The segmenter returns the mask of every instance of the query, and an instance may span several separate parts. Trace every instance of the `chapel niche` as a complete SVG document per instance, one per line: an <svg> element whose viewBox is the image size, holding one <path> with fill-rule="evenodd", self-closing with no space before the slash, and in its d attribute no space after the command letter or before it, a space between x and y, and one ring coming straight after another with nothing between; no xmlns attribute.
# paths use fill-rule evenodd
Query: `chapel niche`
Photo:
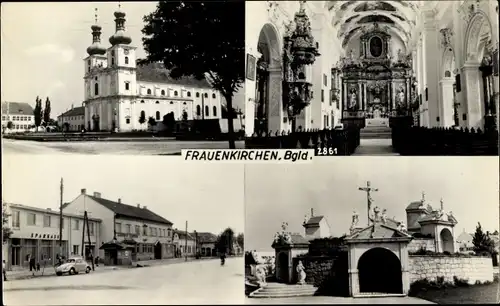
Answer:
<svg viewBox="0 0 500 306"><path fill-rule="evenodd" d="M372 61L381 62L389 58L390 56L390 44L391 36L385 32L380 29L377 23L375 23L373 30L367 33L363 34L360 38L360 52L362 60L368 60Z"/></svg>

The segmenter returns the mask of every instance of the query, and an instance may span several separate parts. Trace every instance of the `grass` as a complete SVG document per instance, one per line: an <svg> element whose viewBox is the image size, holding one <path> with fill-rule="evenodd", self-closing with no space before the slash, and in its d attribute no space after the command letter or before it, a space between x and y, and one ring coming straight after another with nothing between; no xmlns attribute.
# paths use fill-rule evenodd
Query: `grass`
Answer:
<svg viewBox="0 0 500 306"><path fill-rule="evenodd" d="M410 295L439 304L491 304L489 303L497 304L499 299L499 293L500 291L498 279L496 277L494 282L486 284L468 285L462 282L457 282L453 285L442 284L438 286L434 285L428 287L418 286L420 288L413 287L411 291Z"/></svg>

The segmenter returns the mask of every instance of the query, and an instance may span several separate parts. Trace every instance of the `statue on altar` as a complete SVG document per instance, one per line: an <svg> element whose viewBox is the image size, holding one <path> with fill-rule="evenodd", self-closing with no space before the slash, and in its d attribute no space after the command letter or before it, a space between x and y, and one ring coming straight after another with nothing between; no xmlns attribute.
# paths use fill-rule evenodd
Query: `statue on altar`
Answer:
<svg viewBox="0 0 500 306"><path fill-rule="evenodd" d="M350 99L348 107L348 109L355 109L355 108L357 104L357 93L355 89L352 89L350 95Z"/></svg>
<svg viewBox="0 0 500 306"><path fill-rule="evenodd" d="M401 108L405 106L405 96L404 87L402 85L399 87L398 98L398 103Z"/></svg>

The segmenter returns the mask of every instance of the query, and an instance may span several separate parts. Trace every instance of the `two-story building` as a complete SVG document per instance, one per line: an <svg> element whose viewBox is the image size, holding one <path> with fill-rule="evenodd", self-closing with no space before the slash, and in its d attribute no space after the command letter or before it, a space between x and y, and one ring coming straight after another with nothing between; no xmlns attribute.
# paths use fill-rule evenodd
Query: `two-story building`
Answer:
<svg viewBox="0 0 500 306"><path fill-rule="evenodd" d="M2 131L9 133L24 132L32 130L34 127L35 122L34 119L34 111L31 105L27 103L15 102L2 102Z"/></svg>
<svg viewBox="0 0 500 306"><path fill-rule="evenodd" d="M174 238L173 240L176 257L188 256L190 257L196 255L196 233L190 233L182 230L174 229Z"/></svg>
<svg viewBox="0 0 500 306"><path fill-rule="evenodd" d="M217 235L207 232L197 232L198 247L201 256L217 256L217 251L216 247L217 239Z"/></svg>
<svg viewBox="0 0 500 306"><path fill-rule="evenodd" d="M81 194L72 201L63 205L63 212L68 213L73 213L77 211L87 211L90 216L98 218L102 220L101 231L101 245L111 241L115 241L129 246L133 246L132 253L132 260L134 261L170 258L174 256L174 251L172 223L148 209L147 206L142 206L138 204L134 206L125 204L119 199L115 201L103 198L99 192L95 192L91 195L87 194L86 189L82 189ZM105 258L105 251L99 248L98 253L101 258ZM113 261L113 257L109 260Z"/></svg>
<svg viewBox="0 0 500 306"><path fill-rule="evenodd" d="M8 223L12 233L9 239L2 245L5 249L4 256L8 270L23 268L28 267L28 255L35 258L36 263L49 266L55 264L57 254L67 257L74 255L87 255L91 249L94 253L95 247L101 243L100 235L101 233L101 219L88 216L89 231L83 229L84 219L82 210L76 210L72 213L67 212L63 213L62 233L62 240L60 234L60 212L49 208L45 209L18 204L11 203L7 203ZM82 247L82 236L84 235L84 244Z"/></svg>
<svg viewBox="0 0 500 306"><path fill-rule="evenodd" d="M81 132L85 127L85 106L75 107L72 106L71 109L63 113L57 117L58 124L66 131Z"/></svg>

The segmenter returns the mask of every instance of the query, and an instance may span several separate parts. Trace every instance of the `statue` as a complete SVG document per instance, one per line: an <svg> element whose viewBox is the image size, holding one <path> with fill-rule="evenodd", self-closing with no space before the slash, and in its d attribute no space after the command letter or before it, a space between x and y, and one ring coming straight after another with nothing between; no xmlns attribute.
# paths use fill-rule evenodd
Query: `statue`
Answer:
<svg viewBox="0 0 500 306"><path fill-rule="evenodd" d="M298 279L297 283L301 285L304 285L305 283L306 275L304 265L303 267L302 261L299 260L296 270L298 274Z"/></svg>
<svg viewBox="0 0 500 306"><path fill-rule="evenodd" d="M308 220L308 216L306 215L305 214L303 224L306 224Z"/></svg>
<svg viewBox="0 0 500 306"><path fill-rule="evenodd" d="M350 96L350 100L349 107L347 108L351 109L355 108L357 104L357 94L355 89L354 88L351 92Z"/></svg>
<svg viewBox="0 0 500 306"><path fill-rule="evenodd" d="M380 219L380 208L377 206L375 206L373 210L374 214L374 217L373 218L375 222L379 221Z"/></svg>
<svg viewBox="0 0 500 306"><path fill-rule="evenodd" d="M387 220L387 209L383 209L381 217L381 221L385 224Z"/></svg>
<svg viewBox="0 0 500 306"><path fill-rule="evenodd" d="M357 212L355 211L353 211L352 220L352 225L353 227L357 225L359 220L359 216Z"/></svg>
<svg viewBox="0 0 500 306"><path fill-rule="evenodd" d="M405 233L407 232L406 226L404 222L400 222L399 225L399 226L398 230Z"/></svg>
<svg viewBox="0 0 500 306"><path fill-rule="evenodd" d="M262 287L266 285L266 272L263 265L257 265L256 270L256 276L259 287Z"/></svg>
<svg viewBox="0 0 500 306"><path fill-rule="evenodd" d="M401 85L398 95L398 98L400 106L403 107L405 103L405 96L404 89Z"/></svg>

